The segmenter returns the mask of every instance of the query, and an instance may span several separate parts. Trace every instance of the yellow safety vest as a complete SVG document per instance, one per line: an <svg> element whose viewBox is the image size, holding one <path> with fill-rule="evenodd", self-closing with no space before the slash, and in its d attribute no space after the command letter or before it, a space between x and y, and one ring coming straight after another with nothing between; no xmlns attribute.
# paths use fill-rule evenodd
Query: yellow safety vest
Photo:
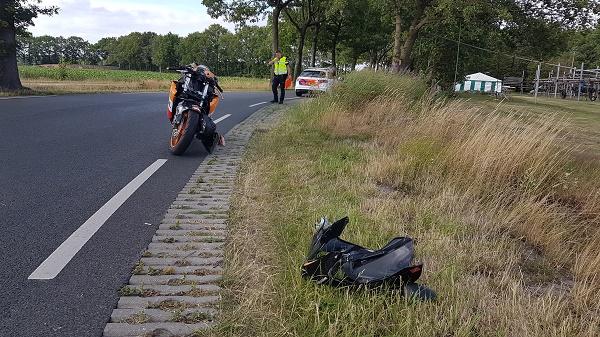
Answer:
<svg viewBox="0 0 600 337"><path fill-rule="evenodd" d="M275 75L283 75L288 73L287 68L287 60L285 56L282 56L279 60L274 63L274 71Z"/></svg>

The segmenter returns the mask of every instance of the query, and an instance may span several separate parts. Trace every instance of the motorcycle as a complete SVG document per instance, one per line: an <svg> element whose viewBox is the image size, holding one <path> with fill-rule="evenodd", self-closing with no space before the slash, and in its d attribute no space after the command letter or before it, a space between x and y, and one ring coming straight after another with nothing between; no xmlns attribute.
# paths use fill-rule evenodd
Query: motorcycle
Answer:
<svg viewBox="0 0 600 337"><path fill-rule="evenodd" d="M218 142L223 146L224 138L216 131L216 126L211 117L222 98L223 89L219 86L218 79L206 66L193 64L189 66L171 67L167 70L181 72L181 79L171 82L167 112L167 116L172 126L169 148L174 155L180 155L185 152L193 140L194 136L200 140L208 152L212 153Z"/></svg>

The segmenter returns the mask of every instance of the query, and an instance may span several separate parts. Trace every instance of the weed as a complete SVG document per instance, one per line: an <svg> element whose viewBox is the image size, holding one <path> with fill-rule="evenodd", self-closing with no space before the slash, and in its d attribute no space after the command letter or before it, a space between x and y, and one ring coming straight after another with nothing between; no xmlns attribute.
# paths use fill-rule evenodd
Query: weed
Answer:
<svg viewBox="0 0 600 337"><path fill-rule="evenodd" d="M134 267L132 273L136 275L140 275L145 273L144 268L145 266L143 262L142 261L138 261Z"/></svg>
<svg viewBox="0 0 600 337"><path fill-rule="evenodd" d="M150 316L149 316L143 311L138 312L138 313L131 315L124 320L123 319L123 323L134 324L142 324L146 323L150 321Z"/></svg>

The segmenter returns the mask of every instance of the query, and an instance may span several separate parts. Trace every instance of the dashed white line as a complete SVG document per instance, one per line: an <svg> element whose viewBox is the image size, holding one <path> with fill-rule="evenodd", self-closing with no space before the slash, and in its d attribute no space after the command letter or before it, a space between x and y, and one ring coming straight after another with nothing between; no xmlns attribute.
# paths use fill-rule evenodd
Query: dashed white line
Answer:
<svg viewBox="0 0 600 337"><path fill-rule="evenodd" d="M142 91L140 92L124 92L120 94L127 95L145 94L160 94L164 92L154 91L145 92L147 91Z"/></svg>
<svg viewBox="0 0 600 337"><path fill-rule="evenodd" d="M269 103L267 102L261 102L259 103L253 104L249 106L250 108L265 104Z"/></svg>
<svg viewBox="0 0 600 337"><path fill-rule="evenodd" d="M92 236L96 233L115 211L117 211L136 190L168 161L165 159L159 159L152 164L142 172L115 195L85 222L50 255L28 278L31 280L46 280L55 278Z"/></svg>
<svg viewBox="0 0 600 337"><path fill-rule="evenodd" d="M18 96L4 97L0 97L0 100L19 99L36 98L53 97L58 96L56 95L44 95L40 96Z"/></svg>
<svg viewBox="0 0 600 337"><path fill-rule="evenodd" d="M231 115L232 114L227 114L215 120L214 123L216 124L230 117Z"/></svg>

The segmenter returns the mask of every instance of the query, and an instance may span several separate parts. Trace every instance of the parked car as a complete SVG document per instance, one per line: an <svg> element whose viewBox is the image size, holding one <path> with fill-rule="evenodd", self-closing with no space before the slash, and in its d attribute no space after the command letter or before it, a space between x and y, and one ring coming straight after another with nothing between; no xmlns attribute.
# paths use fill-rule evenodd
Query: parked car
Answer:
<svg viewBox="0 0 600 337"><path fill-rule="evenodd" d="M328 90L335 82L335 70L332 68L307 68L300 74L296 80L295 87L296 96L300 97L305 94L311 92L324 92Z"/></svg>

